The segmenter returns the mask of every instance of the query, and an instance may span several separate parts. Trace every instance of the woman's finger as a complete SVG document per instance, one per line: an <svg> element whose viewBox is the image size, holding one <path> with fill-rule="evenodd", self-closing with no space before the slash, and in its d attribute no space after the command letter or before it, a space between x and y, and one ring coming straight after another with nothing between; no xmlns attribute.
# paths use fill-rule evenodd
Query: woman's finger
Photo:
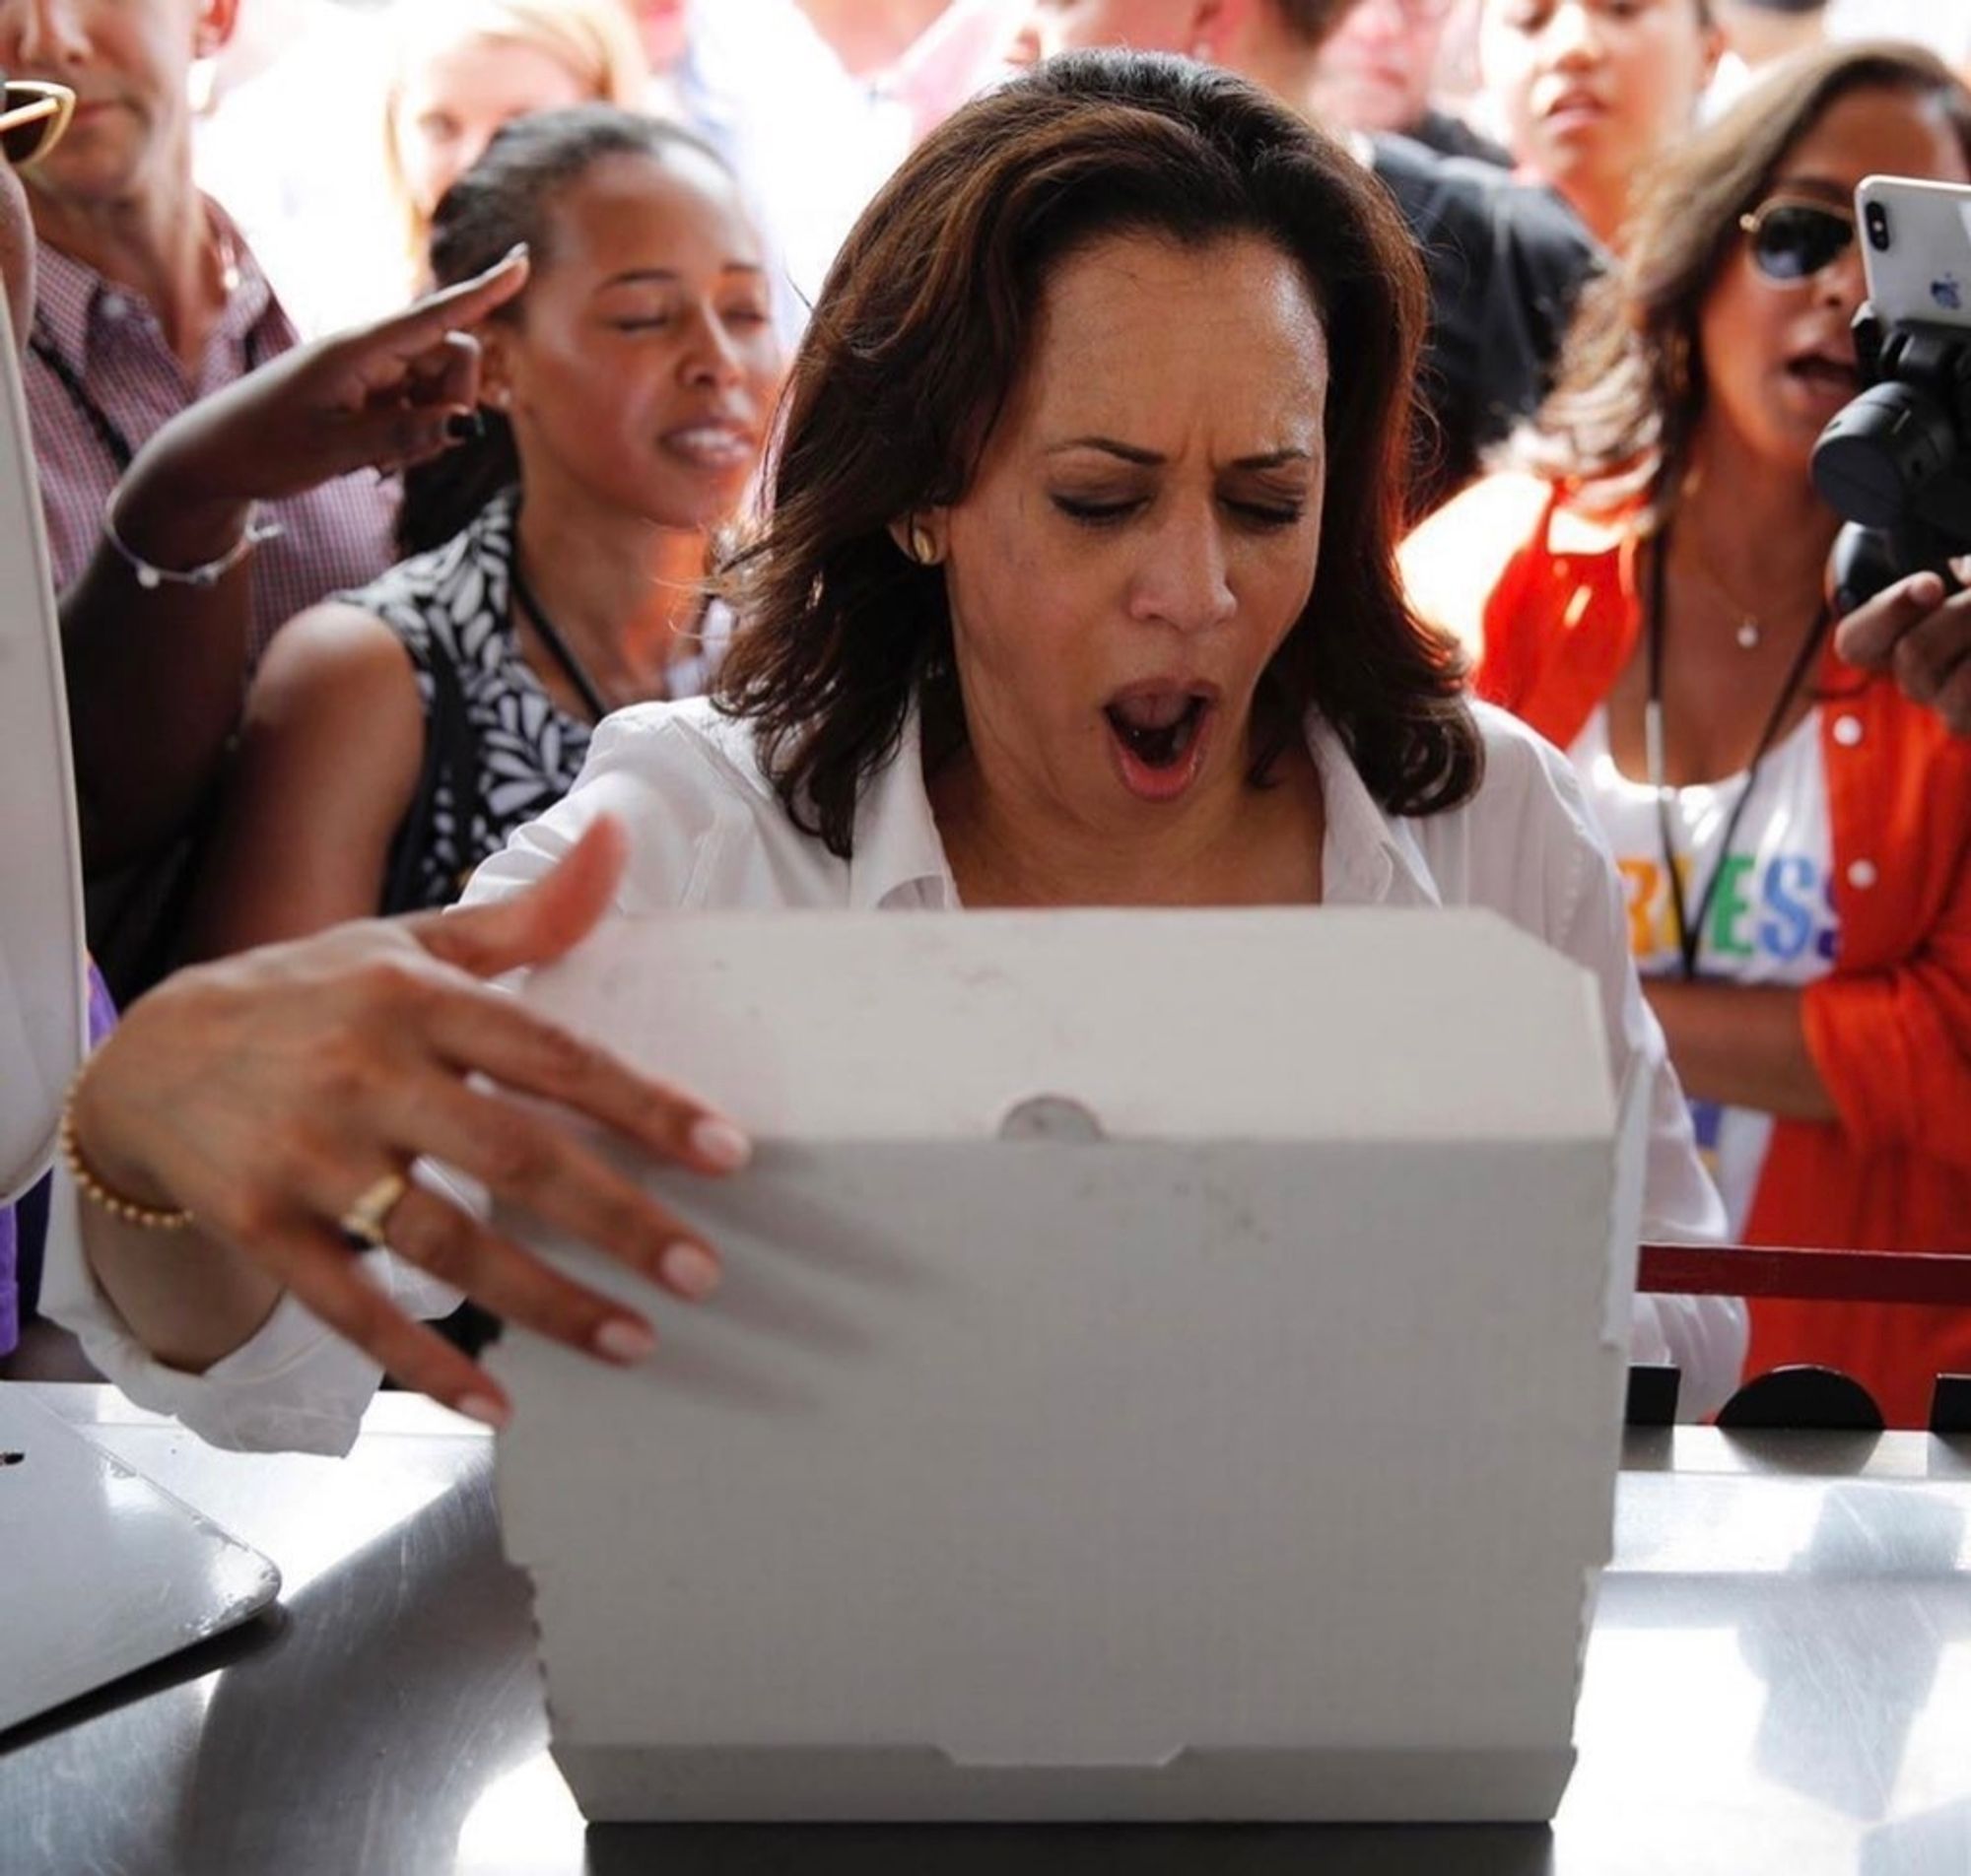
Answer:
<svg viewBox="0 0 1971 1876"><path fill-rule="evenodd" d="M403 311L372 325L339 335L329 342L345 361L361 357L392 361L406 367L419 355L443 342L449 331L475 326L519 293L528 278L528 254L522 243L482 274L425 297Z"/></svg>
<svg viewBox="0 0 1971 1876"><path fill-rule="evenodd" d="M515 999L495 991L443 989L433 996L419 1024L420 1038L438 1057L458 1070L486 1075L510 1090L538 1097L599 1122L630 1141L699 1172L715 1175L737 1172L750 1158L751 1144L735 1123L695 1098L634 1070L611 1053L549 1021Z"/></svg>
<svg viewBox="0 0 1971 1876"><path fill-rule="evenodd" d="M479 404L481 346L472 334L460 331L448 331L440 345L429 356L433 366L428 402L450 411L472 412Z"/></svg>
<svg viewBox="0 0 1971 1876"><path fill-rule="evenodd" d="M558 959L587 935L607 912L629 857L629 839L619 821L599 815L546 875L518 893L497 902L448 911L421 914L403 921L403 927L429 955L481 978L491 978Z"/></svg>
<svg viewBox="0 0 1971 1876"><path fill-rule="evenodd" d="M1901 636L1944 603L1945 585L1937 574L1924 571L1902 580L1861 606L1839 623L1835 638L1837 653L1848 662L1869 670L1886 667Z"/></svg>
<svg viewBox="0 0 1971 1876"><path fill-rule="evenodd" d="M1955 668L1971 650L1971 592L1958 594L1904 631L1894 643L1890 663L1899 686L1915 702L1932 704Z"/></svg>
<svg viewBox="0 0 1971 1876"><path fill-rule="evenodd" d="M478 1365L429 1327L414 1320L374 1284L333 1226L299 1217L285 1226L264 1228L255 1232L251 1255L285 1283L287 1290L334 1332L364 1351L399 1382L486 1425L504 1426L510 1415L510 1402L504 1391Z"/></svg>
<svg viewBox="0 0 1971 1876"><path fill-rule="evenodd" d="M387 1243L398 1254L506 1319L583 1352L623 1366L643 1361L655 1345L655 1333L646 1318L564 1275L506 1240L440 1195L414 1183L393 1208L387 1224Z"/></svg>
<svg viewBox="0 0 1971 1876"><path fill-rule="evenodd" d="M1971 649L1967 649L1940 685L1933 705L1952 733L1960 737L1971 737Z"/></svg>
<svg viewBox="0 0 1971 1876"><path fill-rule="evenodd" d="M426 1073L395 1079L366 1118L374 1121L406 1155L428 1156L479 1181L497 1198L605 1252L685 1301L703 1301L717 1282L717 1260L694 1231L551 1119L497 1096L477 1092L447 1074Z"/></svg>

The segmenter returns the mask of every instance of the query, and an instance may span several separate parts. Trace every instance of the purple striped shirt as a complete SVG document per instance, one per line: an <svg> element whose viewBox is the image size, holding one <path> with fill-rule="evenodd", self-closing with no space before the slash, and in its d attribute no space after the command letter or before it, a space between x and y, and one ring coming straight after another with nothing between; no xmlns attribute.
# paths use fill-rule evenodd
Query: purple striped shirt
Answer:
<svg viewBox="0 0 1971 1876"><path fill-rule="evenodd" d="M194 380L188 379L147 302L43 242L36 247L37 289L33 345L26 361L26 389L57 586L64 588L83 570L97 546L105 502L121 473L99 417L135 449L172 416L295 345L299 336L257 262L219 210L207 204L235 244L235 283ZM396 489L365 471L267 506L286 533L258 549L252 562L254 656L284 621L334 591L365 584L392 564ZM53 350L76 382L67 385L42 351Z"/></svg>

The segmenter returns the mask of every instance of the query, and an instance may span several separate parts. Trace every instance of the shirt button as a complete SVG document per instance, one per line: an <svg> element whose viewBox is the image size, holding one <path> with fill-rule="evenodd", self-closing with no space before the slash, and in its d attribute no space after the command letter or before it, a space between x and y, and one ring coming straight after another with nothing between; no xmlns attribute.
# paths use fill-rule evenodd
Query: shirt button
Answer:
<svg viewBox="0 0 1971 1876"><path fill-rule="evenodd" d="M1835 743L1846 748L1852 748L1862 743L1864 736L1864 727L1857 715L1845 714L1836 719L1832 732Z"/></svg>
<svg viewBox="0 0 1971 1876"><path fill-rule="evenodd" d="M1877 882L1878 872L1874 863L1867 859L1857 859L1848 866L1846 875L1849 885L1858 890L1868 890Z"/></svg>
<svg viewBox="0 0 1971 1876"><path fill-rule="evenodd" d="M120 320L128 310L128 302L122 295L112 292L104 294L100 302L101 311L105 318L111 320Z"/></svg>

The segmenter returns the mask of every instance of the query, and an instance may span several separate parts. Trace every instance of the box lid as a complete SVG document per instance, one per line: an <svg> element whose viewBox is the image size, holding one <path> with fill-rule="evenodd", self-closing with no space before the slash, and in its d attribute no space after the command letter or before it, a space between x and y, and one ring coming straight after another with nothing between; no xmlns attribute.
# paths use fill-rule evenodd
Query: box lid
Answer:
<svg viewBox="0 0 1971 1876"><path fill-rule="evenodd" d="M1053 1096L1091 1110L1108 1138L1295 1139L1318 1135L1418 1139L1607 1136L1616 1105L1592 974L1487 911L1268 908L966 913L961 919L817 912L689 913L609 925L564 965L536 973L529 992L741 1119L762 1139L918 1140L990 1137L1019 1105Z"/></svg>

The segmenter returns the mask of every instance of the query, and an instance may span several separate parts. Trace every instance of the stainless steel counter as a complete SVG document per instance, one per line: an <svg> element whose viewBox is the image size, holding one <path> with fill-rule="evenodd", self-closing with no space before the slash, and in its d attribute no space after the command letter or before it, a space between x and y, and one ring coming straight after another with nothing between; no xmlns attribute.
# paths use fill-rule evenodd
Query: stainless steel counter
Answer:
<svg viewBox="0 0 1971 1876"><path fill-rule="evenodd" d="M1522 1830L585 1829L550 1760L525 1589L499 1552L487 1436L415 1397L383 1396L350 1459L220 1454L102 1387L38 1385L33 1391L106 1447L273 1558L286 1577L279 1613L0 1739L0 1870L11 1876L136 1872L522 1876L644 1871L968 1876L971 1871L1445 1873L1462 1876L1971 1876L1971 1450L1902 1434L1868 1440L1682 1432L1633 1440L1618 1496L1616 1556L1602 1588L1579 1716L1580 1766L1554 1828Z"/></svg>

